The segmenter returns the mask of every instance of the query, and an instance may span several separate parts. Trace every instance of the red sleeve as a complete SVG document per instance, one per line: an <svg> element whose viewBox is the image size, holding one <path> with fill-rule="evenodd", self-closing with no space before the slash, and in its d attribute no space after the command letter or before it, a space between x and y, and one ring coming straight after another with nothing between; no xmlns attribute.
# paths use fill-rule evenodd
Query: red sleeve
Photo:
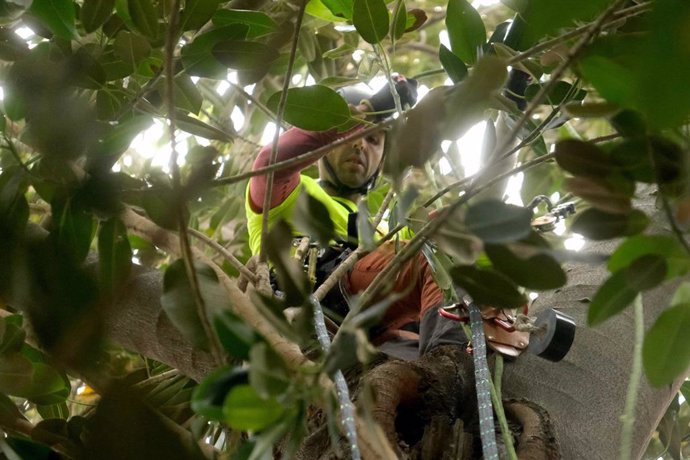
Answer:
<svg viewBox="0 0 690 460"><path fill-rule="evenodd" d="M327 145L339 137L336 130L317 132L308 131L297 128L291 128L281 135L278 142L278 150L277 161L281 162ZM275 172L270 207L275 207L282 203L297 186L300 180L299 175L300 171L317 160L313 159L296 165L293 167ZM249 182L249 192L250 204L255 212L261 212L264 201L267 181L265 175L252 177ZM263 146L253 165L253 170L267 166L270 160L272 145Z"/></svg>

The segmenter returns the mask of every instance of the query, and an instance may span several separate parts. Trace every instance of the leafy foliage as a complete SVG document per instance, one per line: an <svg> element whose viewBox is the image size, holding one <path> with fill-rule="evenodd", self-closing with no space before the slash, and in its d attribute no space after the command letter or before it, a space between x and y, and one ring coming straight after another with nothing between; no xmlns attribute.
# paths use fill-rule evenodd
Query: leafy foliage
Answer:
<svg viewBox="0 0 690 460"><path fill-rule="evenodd" d="M347 350L321 355L314 348L310 280L292 254L292 228L282 221L270 230L264 248L284 297L248 296L238 303L223 282L239 276L239 267L191 240L194 250L212 258L201 264L157 249L166 249L165 232L146 232L123 217L133 210L166 229L180 233L180 222L215 240L244 264L249 258L244 212L246 176L258 147L268 138L284 94L283 123L307 130L352 132L353 116L337 88L398 72L419 80L421 101L390 123L379 191L398 194L386 210L391 224L404 223L429 238L423 250L448 294L459 284L479 303L507 307L522 307L528 291L557 289L568 281L560 265L563 240L574 232L594 240L621 239L608 262L609 275L589 304L588 325L595 326L623 312L638 294L684 277L690 269L690 249L685 239L690 228L687 124L690 106L687 30L690 8L684 0L661 0L614 11L596 30L591 24L613 2L588 0L574 6L554 0L505 0L503 4L474 8L469 1L310 0L301 30L295 31L297 9L293 3L186 0L173 12L174 3L146 0L0 1L0 131L0 300L7 314L0 319L0 426L9 433L6 456L48 457L55 444L74 455L113 452L124 442L109 431L111 424L122 425L133 455L202 455L179 437L159 413L188 415L190 398L199 439L220 422L250 434L241 447L228 435L222 448L259 459L281 440L293 451L306 431L307 406L316 403L328 408L332 397L316 382L355 360L365 362L370 350L364 326L372 326L393 297L350 319L340 341ZM248 364L221 366L192 391L192 383L176 379L144 395L119 382L98 390L102 400L86 419L65 403L80 383L67 377L66 370L103 382L105 310L124 293L139 264L162 270L164 282L161 303L166 316L193 347ZM685 375L690 364L687 339L688 303L685 284L648 332L643 349L648 381L661 386ZM576 197L579 212L565 223L565 238L542 238L529 225L541 211L482 196L513 159L526 168L520 197L525 203L540 195L562 198L566 192ZM294 225L326 247L335 230L321 204L301 197ZM462 153L463 160L479 158L480 170L472 180L464 179L456 140L484 120L488 127L484 148ZM378 213L361 203L357 223L363 248L375 247L375 232L367 218ZM662 217L636 206L640 184L655 184ZM285 360L284 343L313 351L314 364L305 368ZM283 309L302 305L304 313L288 324ZM175 127L177 166L170 164L170 127ZM266 323L282 333L281 341L257 331ZM525 91L515 87L514 71L526 72ZM36 426L30 442L19 429L27 420ZM592 39L579 49L578 39L591 31ZM259 320L249 321L246 305L251 304ZM662 220L674 234L657 234ZM289 56L293 41L299 39L296 56ZM442 216L435 230L431 215ZM285 75L293 57L293 75Z"/></svg>

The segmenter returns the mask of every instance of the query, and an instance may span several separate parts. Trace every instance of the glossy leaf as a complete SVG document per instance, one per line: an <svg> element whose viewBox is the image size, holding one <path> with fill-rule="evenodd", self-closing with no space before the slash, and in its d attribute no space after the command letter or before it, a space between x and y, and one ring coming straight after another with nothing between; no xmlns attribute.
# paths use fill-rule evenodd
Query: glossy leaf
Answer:
<svg viewBox="0 0 690 460"><path fill-rule="evenodd" d="M636 259L627 267L626 272L628 280L628 284L639 292L651 289L659 285L666 277L668 269L665 259L659 255L651 254L646 254Z"/></svg>
<svg viewBox="0 0 690 460"><path fill-rule="evenodd" d="M103 291L111 296L117 292L128 279L132 264L132 250L127 235L127 229L119 219L114 218L106 221L101 224L98 237L99 266L101 286Z"/></svg>
<svg viewBox="0 0 690 460"><path fill-rule="evenodd" d="M485 250L494 267L519 285L529 289L537 291L555 289L564 285L567 279L566 275L558 262L552 257L534 248L530 248L533 255L526 257L522 257L511 250L511 246L486 245Z"/></svg>
<svg viewBox="0 0 690 460"><path fill-rule="evenodd" d="M159 29L157 12L153 4L152 0L117 0L119 1L126 2L127 14L135 30L148 38L154 40L158 38Z"/></svg>
<svg viewBox="0 0 690 460"><path fill-rule="evenodd" d="M407 19L408 17L404 1L400 0L395 3L394 15L392 25L391 36L395 41L401 38L405 32L407 28Z"/></svg>
<svg viewBox="0 0 690 460"><path fill-rule="evenodd" d="M149 56L151 52L151 47L149 43L145 38L127 31L122 31L117 34L113 47L115 54L123 61L129 64L132 68L136 68L140 62Z"/></svg>
<svg viewBox="0 0 690 460"><path fill-rule="evenodd" d="M448 5L446 19L446 24L452 52L465 62L473 65L477 59L477 50L483 45L486 40L486 30L480 15L467 0L449 0Z"/></svg>
<svg viewBox="0 0 690 460"><path fill-rule="evenodd" d="M77 35L75 24L76 17L74 6L72 0L51 0L49 1L33 1L26 13L36 18L41 24L49 29L54 34L59 37L68 40L76 39Z"/></svg>
<svg viewBox="0 0 690 460"><path fill-rule="evenodd" d="M576 88L572 85L563 81L558 81L552 88L541 103L543 104L558 105L573 100L581 100L585 98L587 92L581 89ZM530 102L541 88L541 85L537 84L531 84L525 90L524 97Z"/></svg>
<svg viewBox="0 0 690 460"><path fill-rule="evenodd" d="M249 28L247 25L234 23L230 25L223 26L199 35L190 43L182 47L181 52L181 59L186 72L190 75L216 79L225 78L227 75L227 67L219 62L213 55L212 50L215 45L225 40L234 39L244 39L247 35Z"/></svg>
<svg viewBox="0 0 690 460"><path fill-rule="evenodd" d="M378 43L388 34L389 28L389 16L387 8L383 0L354 0L353 4L352 21L357 31L365 41L374 45Z"/></svg>
<svg viewBox="0 0 690 460"><path fill-rule="evenodd" d="M307 193L301 193L297 200L293 217L293 223L298 230L305 235L309 236L322 247L328 247L330 242L335 239L335 226L331 219L327 209L323 203Z"/></svg>
<svg viewBox="0 0 690 460"><path fill-rule="evenodd" d="M463 61L456 55L442 44L441 43L439 50L439 59L444 69L453 82L454 83L458 83L464 79L467 75L468 71L467 67Z"/></svg>
<svg viewBox="0 0 690 460"><path fill-rule="evenodd" d="M612 214L601 211L594 208L590 208L576 214L572 224L571 230L582 235L595 240L600 240L613 238L621 236L630 236L641 232L648 225L649 221L648 217L640 211L634 210L628 214Z"/></svg>
<svg viewBox="0 0 690 460"><path fill-rule="evenodd" d="M149 115L138 115L127 119L119 123L104 134L92 154L93 156L102 157L111 157L113 164L119 156L126 151L135 137L140 133L152 125L153 121Z"/></svg>
<svg viewBox="0 0 690 460"><path fill-rule="evenodd" d="M220 342L226 351L233 357L244 360L248 360L251 347L262 338L246 323L233 313L229 311L224 311L215 315L213 323Z"/></svg>
<svg viewBox="0 0 690 460"><path fill-rule="evenodd" d="M597 178L585 177L574 177L566 179L564 185L566 190L584 199L594 207L608 213L620 213L624 214L628 213L632 210L631 193L627 190L616 189L611 183Z"/></svg>
<svg viewBox="0 0 690 460"><path fill-rule="evenodd" d="M353 10L354 6L353 4L353 0L321 0L323 4L331 11L334 16L340 17L345 19L352 20L353 16Z"/></svg>
<svg viewBox="0 0 690 460"><path fill-rule="evenodd" d="M0 321L0 354L13 353L19 352L26 338L26 332L18 325L8 318L3 318Z"/></svg>
<svg viewBox="0 0 690 460"><path fill-rule="evenodd" d="M265 248L267 254L274 267L278 282L278 286L281 291L285 292L285 300L289 306L294 306L301 305L306 297L311 291L310 283L305 273L299 263L291 255L292 241L293 237L291 228L285 221L281 220L274 225L270 230Z"/></svg>
<svg viewBox="0 0 690 460"><path fill-rule="evenodd" d="M675 304L670 308L662 312L654 324L647 333L643 345L643 362L646 375L651 384L657 387L667 384L671 384L675 379L681 377L690 364L690 336L687 332L690 325L690 298L684 302Z"/></svg>
<svg viewBox="0 0 690 460"><path fill-rule="evenodd" d="M681 244L675 237L663 235L636 235L625 240L613 253L608 261L608 267L609 271L614 272L621 270L627 267L634 261L642 256L651 254L663 257L668 267L667 279L678 277L690 272L690 257L684 250Z"/></svg>
<svg viewBox="0 0 690 460"><path fill-rule="evenodd" d="M246 368L236 367L223 367L215 370L203 379L199 385L195 387L192 394L191 403L192 410L197 413L212 420L223 421L223 404L226 397L233 387L239 385L247 385L249 381L248 373Z"/></svg>
<svg viewBox="0 0 690 460"><path fill-rule="evenodd" d="M290 383L290 379L283 359L265 343L261 342L253 346L250 352L249 383L261 398L267 399L271 397L277 397L285 392Z"/></svg>
<svg viewBox="0 0 690 460"><path fill-rule="evenodd" d="M112 15L115 4L115 0L84 0L84 1L80 10L80 20L86 32L91 33L98 29Z"/></svg>
<svg viewBox="0 0 690 460"><path fill-rule="evenodd" d="M218 8L218 7L222 0L187 0L185 3L179 18L179 26L181 31L196 30L200 28L209 21Z"/></svg>
<svg viewBox="0 0 690 460"><path fill-rule="evenodd" d="M78 203L74 200L58 201L52 204L52 211L57 223L53 235L60 251L66 254L71 254L76 261L83 261L86 257L88 253L93 235L94 227L94 223L92 215Z"/></svg>
<svg viewBox="0 0 690 460"><path fill-rule="evenodd" d="M320 84L299 88L289 88L284 113L284 119L289 123L300 128L313 131L324 131L345 124L352 120L348 106L342 97L333 90ZM271 96L267 104L275 113L278 107L281 91Z"/></svg>
<svg viewBox="0 0 690 460"><path fill-rule="evenodd" d="M530 223L533 215L529 210L513 205L506 204L499 200L492 199L479 202L469 207L465 216L465 224L469 230L480 238L486 243L500 243L518 240L527 236L531 231Z"/></svg>
<svg viewBox="0 0 690 460"><path fill-rule="evenodd" d="M626 270L622 270L613 274L603 283L594 296L589 306L588 315L588 325L595 326L603 322L624 310L633 302L639 291L633 287L628 282L628 274Z"/></svg>
<svg viewBox="0 0 690 460"><path fill-rule="evenodd" d="M515 0L509 0L511 4L521 15L527 25L521 35L518 49L522 50L532 45L545 36L554 35L562 28L572 26L579 21L588 21L593 19L610 4L609 0L587 0L579 3L577 8L573 8L568 4L560 1L544 0L531 0L527 2Z"/></svg>
<svg viewBox="0 0 690 460"><path fill-rule="evenodd" d="M473 298L474 302L480 305L487 305L496 307L511 308L517 308L525 305L527 301L524 295L518 290L516 285L506 276L498 272L491 269L485 269L472 266L457 266L450 269L450 274L456 285L463 289Z"/></svg>
<svg viewBox="0 0 690 460"><path fill-rule="evenodd" d="M608 156L598 147L591 143L583 141L570 139L557 142L555 150L556 161L560 167L577 176L596 177L604 177L612 173L615 168L615 166Z"/></svg>
<svg viewBox="0 0 690 460"><path fill-rule="evenodd" d="M255 431L263 429L275 422L284 414L285 410L282 405L272 398L262 399L258 394L255 389L248 385L239 385L234 386L226 398L223 407L224 420L227 424L234 429L242 431Z"/></svg>
<svg viewBox="0 0 690 460"><path fill-rule="evenodd" d="M163 281L163 291L161 302L163 309L170 320L193 345L204 349L208 348L208 339L199 316L197 300L190 281L188 278L183 259L178 259L166 269ZM195 265L195 274L198 288L207 315L211 316L216 312L221 312L229 307L226 293L219 283L216 274L209 266L199 263Z"/></svg>
<svg viewBox="0 0 690 460"><path fill-rule="evenodd" d="M176 116L176 124L178 128L184 131L197 136L211 140L216 140L228 143L233 141L234 138L232 133L218 129L198 119L185 114L178 113Z"/></svg>
<svg viewBox="0 0 690 460"><path fill-rule="evenodd" d="M242 24L248 26L247 38L253 38L268 34L276 30L278 26L272 18L262 11L222 9L213 14L212 21L215 26L220 27L235 24Z"/></svg>
<svg viewBox="0 0 690 460"><path fill-rule="evenodd" d="M262 43L250 41L243 41L231 39L222 41L213 46L212 52L214 57L220 62L227 67L239 70L252 71L267 70L269 65L278 58L278 51L274 48L268 46Z"/></svg>

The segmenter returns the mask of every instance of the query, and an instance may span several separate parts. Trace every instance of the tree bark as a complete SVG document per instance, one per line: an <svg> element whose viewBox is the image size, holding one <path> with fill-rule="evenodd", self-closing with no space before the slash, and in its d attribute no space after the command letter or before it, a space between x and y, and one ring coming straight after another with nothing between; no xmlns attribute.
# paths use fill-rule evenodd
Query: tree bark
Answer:
<svg viewBox="0 0 690 460"><path fill-rule="evenodd" d="M608 275L604 264L594 266L577 263L567 265L568 283L566 287L552 292L542 293L531 310L531 315L546 307L554 307L574 317L578 326L573 346L563 361L554 363L526 354L505 365L503 383L504 398L526 399L545 409L554 426L563 459L609 459L618 457L621 423L619 418L623 410L631 366L633 343L633 318L630 309L595 328L586 326L586 316L589 300ZM106 325L110 338L124 347L169 364L198 381L214 367L210 355L196 350L179 335L160 309L161 277L157 271L138 268L123 294L106 315ZM684 379L679 379L672 385L654 390L644 378L639 394L635 415L634 458L640 458L654 430ZM669 305L675 286L665 285L644 294L645 328L649 327L661 311ZM584 250L610 255L617 242L590 243ZM654 216L652 194L645 196L643 210Z"/></svg>

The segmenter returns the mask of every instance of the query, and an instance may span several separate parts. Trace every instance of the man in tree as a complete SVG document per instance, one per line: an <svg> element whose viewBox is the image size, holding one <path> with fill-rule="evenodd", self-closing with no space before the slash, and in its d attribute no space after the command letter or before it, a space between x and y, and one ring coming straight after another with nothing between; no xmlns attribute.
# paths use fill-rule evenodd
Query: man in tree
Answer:
<svg viewBox="0 0 690 460"><path fill-rule="evenodd" d="M381 130L333 149L318 161L319 181L300 174L301 170L312 164L313 160L275 173L270 203L269 226L282 219L290 223L299 194L307 193L326 206L339 240L332 247L338 254L357 240L356 229L357 202L365 196L373 186L381 167L386 137L385 132ZM388 309L379 325L372 333L373 344L382 345L381 349L397 357L412 359L434 346L447 341L458 343L465 340L457 324L439 317L437 310L443 300L443 294L433 279L431 269L425 257L420 253L401 267L391 290L401 296ZM368 287L379 272L389 264L394 255L394 245L386 243L358 261L337 287L333 289L323 304L340 315L347 314L347 303L338 301L334 292L341 290L345 297L362 292ZM284 161L332 143L346 134L331 130L323 132L311 132L293 127L280 136L277 161ZM259 251L266 186L266 176L256 176L249 181L246 208L248 223L250 248L255 255ZM364 99L352 88L346 88L343 94L357 112L369 114L369 121L376 122L388 116L395 107L394 98L387 86L372 96ZM412 106L416 101L416 81L397 76L395 84L402 106ZM261 150L254 164L254 169L268 166L272 146L268 145ZM327 251L328 256L322 257L321 264L334 268L344 257L333 257L333 251ZM409 238L409 231L400 238ZM379 237L385 230L377 230ZM363 128L353 128L350 133Z"/></svg>

